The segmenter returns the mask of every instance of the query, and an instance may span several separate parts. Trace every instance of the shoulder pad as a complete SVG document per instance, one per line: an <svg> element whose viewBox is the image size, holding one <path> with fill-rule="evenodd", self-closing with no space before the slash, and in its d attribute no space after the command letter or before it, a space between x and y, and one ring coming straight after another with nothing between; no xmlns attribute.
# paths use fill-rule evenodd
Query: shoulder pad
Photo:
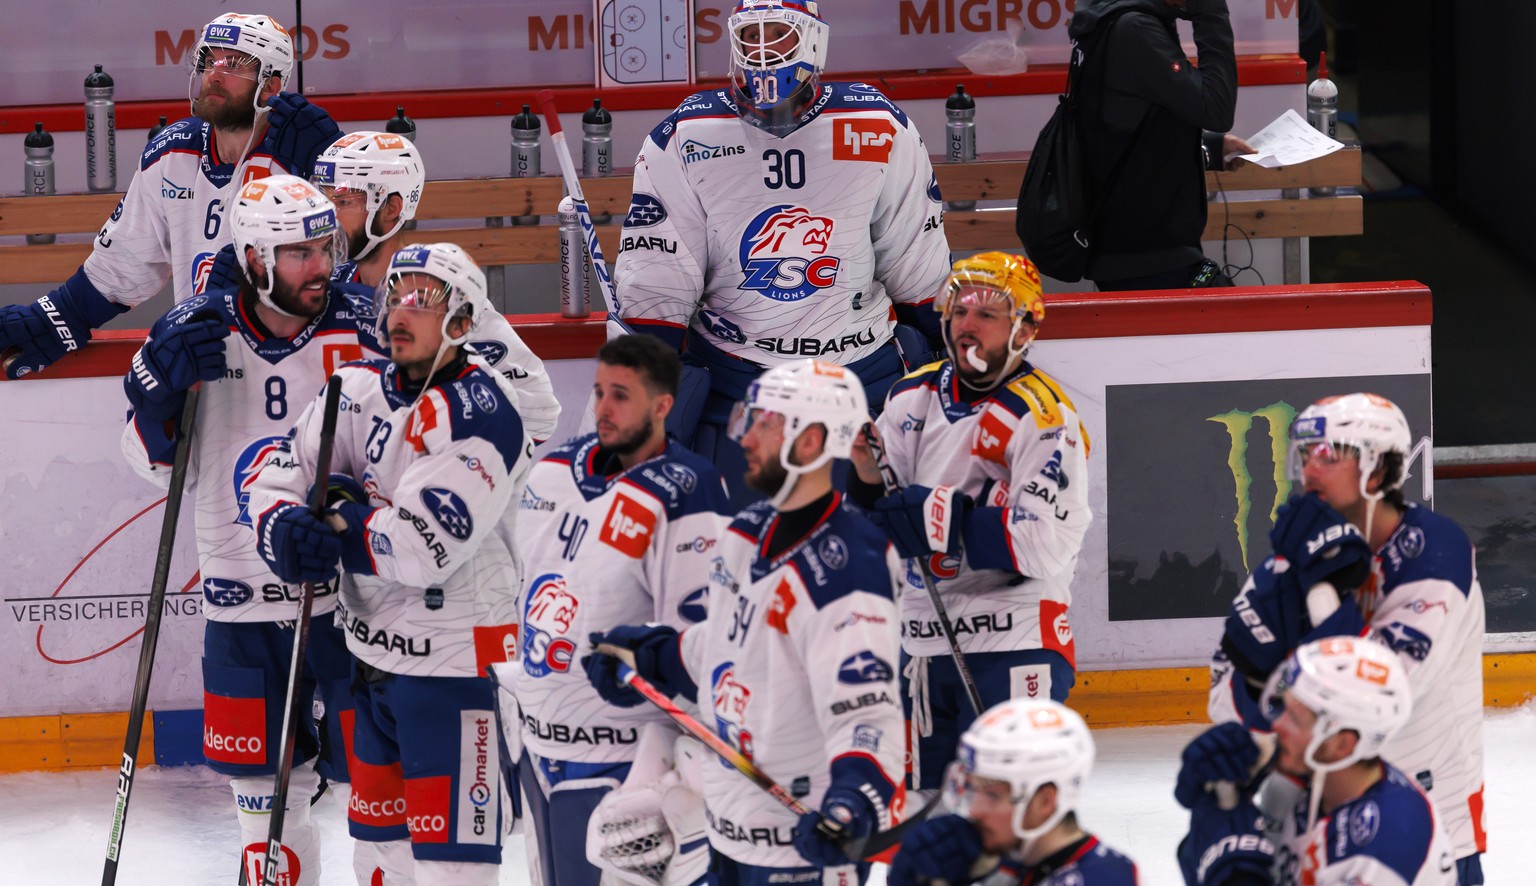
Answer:
<svg viewBox="0 0 1536 886"><path fill-rule="evenodd" d="M827 84L831 88L831 95L825 109L852 110L882 110L890 113L903 128L909 128L908 117L875 86L860 82L836 82Z"/></svg>
<svg viewBox="0 0 1536 886"><path fill-rule="evenodd" d="M177 150L202 154L206 147L207 124L195 117L188 117L170 124L147 145L141 157L141 170L147 169L166 154ZM191 187L193 183L187 182L184 187Z"/></svg>
<svg viewBox="0 0 1536 886"><path fill-rule="evenodd" d="M478 367L456 379L436 386L449 407L448 424L453 441L477 437L493 444L502 456L509 471L523 451L524 431L520 415L495 378L486 370Z"/></svg>
<svg viewBox="0 0 1536 886"><path fill-rule="evenodd" d="M1072 409L1072 405L1056 382L1038 370L1032 369L1008 384L1005 388L994 395L994 400L1014 415L1022 417L1026 409L1033 415L1037 427L1042 429L1061 426L1064 422L1061 406Z"/></svg>
<svg viewBox="0 0 1536 886"><path fill-rule="evenodd" d="M1335 810L1328 823L1326 853L1331 863L1355 856L1367 856L1392 869L1407 883L1416 882L1434 833L1434 818L1428 798L1406 780L1403 774L1388 766L1388 777L1369 788L1365 793Z"/></svg>
<svg viewBox="0 0 1536 886"><path fill-rule="evenodd" d="M938 377L945 361L941 359L925 365L906 375L892 385L887 396L887 401L905 392L926 387L935 388L938 382Z"/></svg>
<svg viewBox="0 0 1536 886"><path fill-rule="evenodd" d="M1451 582L1465 596L1470 594L1473 577L1474 550L1463 529L1449 518L1415 505L1410 505L1403 518L1402 523L1382 550L1380 559L1383 567L1383 591L1388 592L1400 585L1416 581L1441 580Z"/></svg>
<svg viewBox="0 0 1536 886"><path fill-rule="evenodd" d="M752 539L760 539L763 531L769 521L775 513L772 507L765 501L759 501L751 504L737 514L729 526L729 530Z"/></svg>
<svg viewBox="0 0 1536 886"><path fill-rule="evenodd" d="M845 501L821 526L817 528L793 557L805 565L800 571L810 597L818 610L854 591L867 592L886 599L893 599L892 582L885 556L888 540L879 530Z"/></svg>
<svg viewBox="0 0 1536 886"><path fill-rule="evenodd" d="M699 512L727 513L729 507L718 473L713 464L673 441L662 456L647 462L626 474L626 478L652 493L663 505L669 520Z"/></svg>
<svg viewBox="0 0 1536 886"><path fill-rule="evenodd" d="M667 147L679 124L686 120L708 117L737 116L736 104L730 101L723 90L712 90L690 94L678 107L651 131L650 139L663 149Z"/></svg>

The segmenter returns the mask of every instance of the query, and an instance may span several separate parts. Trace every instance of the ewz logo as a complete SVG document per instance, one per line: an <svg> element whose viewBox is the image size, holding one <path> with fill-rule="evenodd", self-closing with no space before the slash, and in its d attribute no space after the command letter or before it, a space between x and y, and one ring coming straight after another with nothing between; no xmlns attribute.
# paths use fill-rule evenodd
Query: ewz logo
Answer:
<svg viewBox="0 0 1536 886"><path fill-rule="evenodd" d="M802 300L819 290L834 285L840 264L840 258L826 255L835 224L830 217L813 215L806 209L782 203L763 211L750 222L741 240L739 256L744 278L738 289L753 291L776 301L791 302Z"/></svg>

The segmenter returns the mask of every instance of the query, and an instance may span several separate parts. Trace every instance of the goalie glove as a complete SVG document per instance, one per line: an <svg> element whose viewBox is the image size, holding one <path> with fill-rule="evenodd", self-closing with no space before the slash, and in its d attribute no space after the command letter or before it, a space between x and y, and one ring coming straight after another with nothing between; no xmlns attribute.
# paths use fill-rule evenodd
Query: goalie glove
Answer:
<svg viewBox="0 0 1536 886"><path fill-rule="evenodd" d="M709 854L702 797L687 788L676 771L670 771L649 785L622 788L605 795L589 820L586 843L588 860L602 870L633 886L686 886L702 879L707 873Z"/></svg>

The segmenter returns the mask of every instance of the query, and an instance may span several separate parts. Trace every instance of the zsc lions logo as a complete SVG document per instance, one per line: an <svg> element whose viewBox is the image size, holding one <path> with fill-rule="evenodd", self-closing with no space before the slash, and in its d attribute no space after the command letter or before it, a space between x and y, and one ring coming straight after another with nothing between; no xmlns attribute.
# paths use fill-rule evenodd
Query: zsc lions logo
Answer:
<svg viewBox="0 0 1536 886"><path fill-rule="evenodd" d="M530 584L524 611L522 648L524 671L533 677L542 677L554 672L567 672L575 656L576 644L567 637L580 606L579 600L569 591L564 577L553 572L537 576Z"/></svg>
<svg viewBox="0 0 1536 886"><path fill-rule="evenodd" d="M234 494L237 507L237 523L247 526L253 526L248 510L250 489L260 468L265 464L272 455L286 450L287 436L272 436L257 439L247 446L235 460L233 475Z"/></svg>
<svg viewBox="0 0 1536 886"><path fill-rule="evenodd" d="M752 694L751 690L736 680L733 662L725 662L714 669L711 682L711 696L717 734L726 743L736 748L748 759L753 758L753 742L750 732L744 728L746 720L745 716ZM730 768L731 764L721 759L721 765Z"/></svg>
<svg viewBox="0 0 1536 886"><path fill-rule="evenodd" d="M749 223L741 239L739 257L745 280L737 288L756 292L765 297L782 302L798 301L834 284L841 259L826 254L834 228L834 219L812 214L804 208L782 203L762 212Z"/></svg>
<svg viewBox="0 0 1536 886"><path fill-rule="evenodd" d="M473 529L473 522L467 506L461 497L450 490L440 487L428 487L421 492L421 500L437 521L449 535L460 541L465 541L471 536Z"/></svg>

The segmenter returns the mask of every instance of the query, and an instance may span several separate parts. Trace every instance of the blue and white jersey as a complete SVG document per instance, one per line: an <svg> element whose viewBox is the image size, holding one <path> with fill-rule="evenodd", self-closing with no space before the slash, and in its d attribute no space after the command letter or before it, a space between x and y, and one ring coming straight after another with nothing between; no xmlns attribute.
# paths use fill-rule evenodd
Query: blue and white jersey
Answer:
<svg viewBox="0 0 1536 886"><path fill-rule="evenodd" d="M92 285L111 302L132 307L157 294L169 278L172 282L174 299L179 303L199 291L219 249L232 242L232 230L226 222L227 211L244 183L271 175L290 174L308 178L316 156L287 156L277 149L271 130L258 121L258 137L243 156L237 155L246 145L220 143L212 125L192 116L170 124L148 144L126 192L97 237L92 252L82 266ZM314 155L330 143L328 138L315 142Z"/></svg>
<svg viewBox="0 0 1536 886"><path fill-rule="evenodd" d="M1283 822L1276 863L1279 883L1303 886L1453 886L1457 883L1456 856L1433 804L1402 772L1387 764L1383 778L1360 795L1322 816L1305 832L1309 802L1306 791Z"/></svg>
<svg viewBox="0 0 1536 886"><path fill-rule="evenodd" d="M294 619L301 587L285 583L272 574L256 550L249 500L251 485L260 466L283 448L295 420L331 374L348 361L377 357L382 351L367 323L359 330L358 317L371 315L371 304L333 288L323 311L293 338L273 337L262 329L236 290L194 296L174 307L149 330L150 341L198 311L217 311L232 332L223 342L227 367L225 378L202 385L186 479L187 494L193 502L205 615L212 621L255 622ZM146 421L131 412L120 445L133 470L162 488L168 488L178 433L173 422ZM324 614L335 607L335 583L319 584L313 611Z"/></svg>
<svg viewBox="0 0 1536 886"><path fill-rule="evenodd" d="M780 526L779 513L764 502L752 505L733 520L710 565L708 618L682 634L682 658L697 686L701 721L812 809L817 809L832 779L859 784L876 809L880 829L889 827L903 805L905 730L898 685L899 640L893 596L899 568L895 552L881 532L834 494L825 512L806 533L773 558L765 556ZM796 816L769 796L744 784L739 773L724 763L705 765L704 793L711 847L740 863L769 867L803 867L806 863L791 845Z"/></svg>
<svg viewBox="0 0 1536 886"><path fill-rule="evenodd" d="M588 653L588 637L624 624L661 623L680 630L705 619L708 576L729 517L723 482L712 464L671 440L661 454L623 470L592 434L568 441L535 464L519 501L519 536L529 578L519 600L520 631L514 685L527 749L546 759L599 763L633 761L642 725L667 719L651 705L622 708L605 703L590 685L578 660Z"/></svg>
<svg viewBox="0 0 1536 886"><path fill-rule="evenodd" d="M418 398L402 390L394 365L384 359L344 365L331 472L353 476L365 490L371 510L362 531L343 535L343 578L336 619L347 635L348 648L359 660L386 672L416 676L466 677L483 675L485 666L510 659L515 639L514 607L523 572L514 534L518 501L533 451L504 378L472 356L457 375L433 384ZM314 477L324 399L313 399L298 420L291 443L275 452L263 463L252 489L250 503L259 544L266 544L266 520L280 505L304 503Z"/></svg>
<svg viewBox="0 0 1536 886"><path fill-rule="evenodd" d="M1483 792L1484 776L1482 641L1485 629L1484 599L1476 574L1475 549L1457 523L1424 507L1409 505L1393 535L1376 552L1371 576L1356 594L1370 634L1395 651L1404 664L1414 691L1411 721L1383 748L1383 754L1424 790L1434 802L1459 859L1486 850ZM1269 728L1249 696L1234 681L1241 681L1219 649L1213 661L1209 712L1213 723L1239 719L1252 728ZM1288 566L1282 558L1271 557L1249 580L1274 583Z"/></svg>
<svg viewBox="0 0 1536 886"><path fill-rule="evenodd" d="M768 367L811 355L845 366L869 355L892 338L893 303L912 306L931 303L947 279L950 263L939 191L924 144L914 125L876 87L861 83L826 83L795 131L780 139L743 121L727 89L692 94L647 137L636 160L631 200L614 272L621 318L677 342L690 327L723 352Z"/></svg>
<svg viewBox="0 0 1536 886"><path fill-rule="evenodd" d="M1136 886L1139 882L1137 868L1131 859L1100 842L1098 838L1089 834L1032 866L1026 866L1019 858L1011 856L1004 859L998 868L978 882L978 886Z"/></svg>

